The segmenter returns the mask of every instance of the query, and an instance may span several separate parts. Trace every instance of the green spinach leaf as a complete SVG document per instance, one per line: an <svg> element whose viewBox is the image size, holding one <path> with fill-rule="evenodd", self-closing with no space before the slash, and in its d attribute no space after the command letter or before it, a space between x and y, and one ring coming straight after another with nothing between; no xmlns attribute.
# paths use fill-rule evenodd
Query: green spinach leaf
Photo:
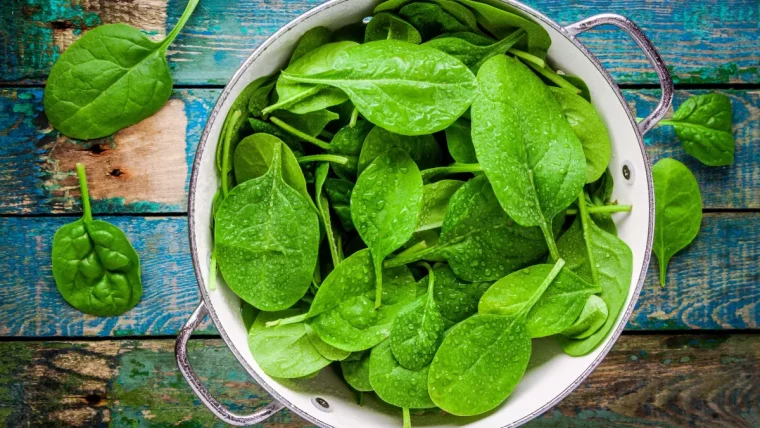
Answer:
<svg viewBox="0 0 760 428"><path fill-rule="evenodd" d="M519 61L505 56L496 56L488 60L479 71L480 92L472 106L472 129L473 141L481 167L494 185L497 198L508 214L519 224L525 226L539 226L544 234L552 258L556 260L559 256L551 229L551 220L569 206L582 190L585 179L585 159L581 143L564 117L558 103L546 86Z"/></svg>
<svg viewBox="0 0 760 428"><path fill-rule="evenodd" d="M330 163L320 163L317 167L315 173L315 198L317 211L324 228L327 238L333 265L336 266L342 261L341 250L338 244L339 237L337 233L333 228L331 218L328 198L323 192L323 187L330 168Z"/></svg>
<svg viewBox="0 0 760 428"><path fill-rule="evenodd" d="M412 235L416 227L418 217L422 207L423 185L418 168L407 152L398 148L393 148L385 154L378 157L366 168L359 177L351 195L351 212L353 223L371 252L377 278L377 290L376 307L380 307L382 296L382 263L387 256L402 246Z"/></svg>
<svg viewBox="0 0 760 428"><path fill-rule="evenodd" d="M138 303L142 294L139 257L122 230L107 222L93 219L91 211L85 171L83 164L77 164L83 210L83 218L63 226L55 234L52 250L52 270L56 285L63 298L76 309L88 314L98 316L115 316L125 313Z"/></svg>
<svg viewBox="0 0 760 428"><path fill-rule="evenodd" d="M671 119L660 121L658 125L668 125L673 126L686 151L706 165L711 166L726 166L734 163L735 142L732 132L732 108L730 99L726 95L719 93L710 93L691 97L678 108Z"/></svg>
<svg viewBox="0 0 760 428"><path fill-rule="evenodd" d="M133 27L123 24L104 25L88 31L65 51L54 64L47 79L43 100L45 113L52 126L68 137L86 140L108 136L119 130L135 124L157 112L169 99L173 84L165 54L168 47L177 36L198 4L200 0L189 0L186 9L173 29L163 41L155 42Z"/></svg>
<svg viewBox="0 0 760 428"><path fill-rule="evenodd" d="M358 120L354 126L346 125L337 132L332 140L328 151L332 154L346 157L350 160L344 165L334 165L333 169L338 176L349 181L355 181L358 174L358 168L360 156L365 139L374 127L370 122L363 120Z"/></svg>
<svg viewBox="0 0 760 428"><path fill-rule="evenodd" d="M327 178L324 185L324 190L327 196L331 206L335 212L342 226L344 231L349 232L355 229L351 215L350 202L351 196L354 186L354 184L347 180L331 178Z"/></svg>
<svg viewBox="0 0 760 428"><path fill-rule="evenodd" d="M367 42L391 39L404 41L415 44L421 43L422 39L420 33L409 23L394 14L388 13L380 13L372 17L372 20L367 24L364 41Z"/></svg>
<svg viewBox="0 0 760 428"><path fill-rule="evenodd" d="M362 147L358 162L358 174L361 174L367 167L371 163L379 156L386 153L391 149L395 147L401 148L408 153L420 169L430 168L439 165L441 161L441 152L440 147L432 135L407 136L394 133L379 127L374 127L368 134Z"/></svg>
<svg viewBox="0 0 760 428"><path fill-rule="evenodd" d="M345 380L351 387L357 391L364 392L368 392L373 391L370 381L369 375L370 365L370 354L369 350L364 352L351 354L349 358L341 361L341 369ZM353 359L354 355L358 355L358 359Z"/></svg>
<svg viewBox="0 0 760 428"><path fill-rule="evenodd" d="M465 182L457 180L442 180L437 182L425 185L423 189L423 200L416 230L418 232L442 227L447 209L450 201L457 190L463 186Z"/></svg>
<svg viewBox="0 0 760 428"><path fill-rule="evenodd" d="M215 245L219 268L228 285L241 298L261 310L274 311L289 308L304 296L309 287L317 260L319 241L319 220L308 199L285 182L282 176L282 143L276 142L270 168L263 176L249 180L233 189L218 209L215 220Z"/></svg>
<svg viewBox="0 0 760 428"><path fill-rule="evenodd" d="M590 336L601 328L605 323L609 314L607 306L603 299L596 295L591 295L586 302L578 318L567 328L561 334L572 339L583 339Z"/></svg>
<svg viewBox="0 0 760 428"><path fill-rule="evenodd" d="M666 283L666 272L671 257L689 245L696 237L700 228L702 217L702 202L698 183L695 177L685 165L674 159L664 158L657 162L652 168L655 196L655 220L654 251L659 261L660 269L660 284L664 287Z"/></svg>
<svg viewBox="0 0 760 428"><path fill-rule="evenodd" d="M310 200L304 175L294 154L278 137L263 133L258 133L247 137L239 143L234 155L234 168L236 181L241 184L264 175L269 171L276 151L281 149L281 171L283 180L291 187Z"/></svg>
<svg viewBox="0 0 760 428"><path fill-rule="evenodd" d="M462 22L448 10L453 5L459 8L457 12L470 16L468 20L475 21L474 16L470 11L458 4L451 2L437 4L431 3L415 2L404 6L399 10L399 14L411 23L414 27L418 29L424 40L428 40L440 34L445 33L473 31L479 31L476 26L473 28ZM444 8L442 4L447 4L448 8Z"/></svg>
<svg viewBox="0 0 760 428"><path fill-rule="evenodd" d="M344 91L364 118L375 124L396 133L404 135L418 135L431 134L446 128L458 118L469 106L475 95L477 83L470 70L456 59L435 49L396 40L385 40L368 43L343 50L330 61L325 71L310 69L284 70L280 81L298 84L328 85Z"/></svg>
<svg viewBox="0 0 760 428"><path fill-rule="evenodd" d="M304 326L307 337L316 350L325 358L332 361L342 361L349 357L350 352L341 350L326 343L318 336L308 322L304 322Z"/></svg>
<svg viewBox="0 0 760 428"><path fill-rule="evenodd" d="M456 162L462 164L474 164L478 163L474 146L472 141L471 130L471 124L468 119L460 118L445 130L445 134L449 153Z"/></svg>
<svg viewBox="0 0 760 428"><path fill-rule="evenodd" d="M286 110L279 110L272 113L272 117L276 117L286 123L290 126L313 138L321 134L329 123L339 118L338 114L326 109L323 109L303 114L296 114Z"/></svg>
<svg viewBox="0 0 760 428"><path fill-rule="evenodd" d="M462 280L457 277L448 265L440 265L435 268L435 283L434 294L437 307L446 322L446 328L450 327L476 313L480 299L493 283L491 282L467 282Z"/></svg>
<svg viewBox="0 0 760 428"><path fill-rule="evenodd" d="M300 58L312 51L326 44L330 43L332 37L332 33L328 28L321 26L310 28L307 32L306 31L299 41L290 59L289 64L292 64Z"/></svg>
<svg viewBox="0 0 760 428"><path fill-rule="evenodd" d="M461 61L476 73L482 64L491 57L504 54L521 39L525 36L524 30L518 30L503 39L497 42L487 46L482 46L468 42L467 40L457 37L443 37L433 39L425 43L425 46L432 47L453 56Z"/></svg>
<svg viewBox="0 0 760 428"><path fill-rule="evenodd" d="M436 407L429 397L427 385L429 366L416 370L412 370L402 367L394 357L389 342L385 341L372 349L370 359L370 382L374 391L382 400L399 407L421 409Z"/></svg>

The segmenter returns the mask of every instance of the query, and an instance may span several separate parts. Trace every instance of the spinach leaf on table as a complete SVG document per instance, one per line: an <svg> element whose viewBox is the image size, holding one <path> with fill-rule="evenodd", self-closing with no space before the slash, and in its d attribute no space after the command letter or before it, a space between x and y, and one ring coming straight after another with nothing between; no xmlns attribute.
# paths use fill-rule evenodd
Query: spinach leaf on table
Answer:
<svg viewBox="0 0 760 428"><path fill-rule="evenodd" d="M328 60L324 70L307 69L283 71L280 81L297 86L301 84L314 85L326 85L344 91L364 118L377 125L395 133L405 135L419 135L430 134L444 129L457 119L470 105L477 89L477 83L471 71L458 60L435 49L396 40L385 40L372 42L347 48Z"/></svg>
<svg viewBox="0 0 760 428"><path fill-rule="evenodd" d="M487 46L482 46L471 43L464 39L459 37L441 37L433 39L425 43L425 46L432 47L453 56L461 61L476 73L482 64L491 57L504 54L521 39L525 36L524 30L518 30L501 40Z"/></svg>
<svg viewBox="0 0 760 428"><path fill-rule="evenodd" d="M457 276L467 281L487 281L496 280L516 270L532 264L545 257L548 250L540 228L520 226L505 213L498 200L488 179L484 176L478 176L468 181L454 194L449 203L444 220L438 245L409 255L401 255L388 260L385 266L397 266L428 258L432 255L441 255L446 259Z"/></svg>
<svg viewBox="0 0 760 428"><path fill-rule="evenodd" d="M465 182L457 180L442 180L437 182L425 185L423 188L423 197L422 206L419 217L417 227L415 231L418 232L442 227L450 200L457 190L463 186Z"/></svg>
<svg viewBox="0 0 760 428"><path fill-rule="evenodd" d="M171 32L161 41L155 42L133 27L123 24L112 24L100 26L86 32L61 55L52 67L47 79L43 100L45 113L52 126L68 137L86 140L108 136L119 130L135 124L157 112L169 99L173 84L165 54L168 47L175 39L193 12L200 0L189 0L185 10Z"/></svg>
<svg viewBox="0 0 760 428"><path fill-rule="evenodd" d="M289 64L292 64L306 54L326 44L330 43L332 36L332 32L327 28L322 26L318 26L310 29L300 38L290 58Z"/></svg>
<svg viewBox="0 0 760 428"><path fill-rule="evenodd" d="M380 307L382 296L382 263L385 258L404 244L412 235L416 227L418 217L422 207L423 185L418 168L407 152L398 148L393 148L385 154L378 157L360 174L351 196L351 216L357 231L370 250L374 264L377 281L377 290L376 307Z"/></svg>
<svg viewBox="0 0 760 428"><path fill-rule="evenodd" d="M289 308L304 296L309 287L317 260L319 241L319 220L308 199L284 181L282 173L283 145L279 140L275 145L269 170L263 176L249 180L233 189L217 210L214 237L219 269L230 288L244 300L261 310L274 311Z"/></svg>
<svg viewBox="0 0 760 428"><path fill-rule="evenodd" d="M655 222L654 245L653 249L659 261L660 269L660 284L664 287L666 283L666 273L670 258L689 245L696 237L700 228L702 217L702 202L698 182L689 169L677 160L665 158L657 162L652 168L655 197Z"/></svg>
<svg viewBox="0 0 760 428"><path fill-rule="evenodd" d="M330 168L330 164L325 162L318 165L315 172L315 198L317 211L324 228L333 264L333 266L337 266L342 260L342 250L338 244L339 236L332 226L328 197L323 192L323 187Z"/></svg>
<svg viewBox="0 0 760 428"><path fill-rule="evenodd" d="M387 152L394 147L400 148L407 152L418 166L419 170L433 167L439 165L441 161L441 152L440 147L432 135L409 136L397 134L376 126L367 135L362 147L358 162L358 174L361 174L367 167L372 162L379 156Z"/></svg>
<svg viewBox="0 0 760 428"><path fill-rule="evenodd" d="M469 120L463 118L459 118L445 130L445 134L449 153L456 163L467 164L473 164L478 163L474 146L472 141L471 130L471 124Z"/></svg>
<svg viewBox="0 0 760 428"><path fill-rule="evenodd" d="M710 93L691 97L678 108L671 119L659 121L659 125L668 125L673 126L686 151L706 165L711 166L725 166L733 164L734 160L735 143L732 131L732 108L730 100L726 95L719 93Z"/></svg>
<svg viewBox="0 0 760 428"><path fill-rule="evenodd" d="M606 170L609 164L611 155L611 144L606 127L599 114L591 104L580 96L561 88L549 87L550 90L558 102L563 113L582 145L586 163L586 184L598 180Z"/></svg>
<svg viewBox="0 0 760 428"><path fill-rule="evenodd" d="M76 164L80 185L83 210L83 217L75 222L64 225L55 234L52 249L52 272L58 289L64 299L75 308L87 314L98 316L114 316L122 314L134 307L140 300L142 293L139 257L122 230L107 222L92 219L85 169L82 164Z"/></svg>
<svg viewBox="0 0 760 428"><path fill-rule="evenodd" d="M526 325L531 338L544 337L559 334L572 325L580 314L590 296L601 291L600 286L590 284L568 269L562 269L527 314ZM514 272L494 283L482 297L479 303L478 312L512 316L523 309L533 293L542 283L552 270L552 265L543 264L533 266Z"/></svg>
<svg viewBox="0 0 760 428"><path fill-rule="evenodd" d="M331 178L327 178L324 185L324 189L331 206L335 212L345 232L349 232L355 229L351 215L350 202L354 184L347 180Z"/></svg>
<svg viewBox="0 0 760 428"><path fill-rule="evenodd" d="M420 34L414 26L394 14L388 13L380 13L372 17L372 20L367 24L364 41L369 42L379 40L385 40L389 39L405 41L410 43L417 44L421 43L422 39Z"/></svg>
<svg viewBox="0 0 760 428"><path fill-rule="evenodd" d="M370 365L370 351L365 351L360 353L353 353L349 358L342 360L340 364L343 376L347 383L354 389L361 392L368 392L373 391L370 381L369 375Z"/></svg>
<svg viewBox="0 0 760 428"><path fill-rule="evenodd" d="M266 327L267 322L280 318L299 314L301 311L297 309L289 309L281 312L260 312L250 330L248 338L249 346L254 359L261 369L269 376L280 378L299 378L311 375L330 364L331 360L322 355L317 349L307 335L306 324L298 323L273 327Z"/></svg>
<svg viewBox="0 0 760 428"><path fill-rule="evenodd" d="M442 340L445 327L445 321L438 309L434 297L435 275L433 270L429 265L425 264L428 271L428 286L427 293L419 298L412 304L400 312L394 319L390 334L390 343L393 356L400 365L407 369L418 370L430 364Z"/></svg>
<svg viewBox="0 0 760 428"><path fill-rule="evenodd" d="M585 181L585 159L581 143L564 117L559 105L548 89L525 65L510 57L496 56L488 60L477 73L481 89L472 106L472 129L473 141L481 167L493 185L494 192L505 211L519 224L525 226L539 226L544 234L552 259L559 258L551 228L552 219L568 207L581 192Z"/></svg>
<svg viewBox="0 0 760 428"><path fill-rule="evenodd" d="M435 407L428 392L428 375L429 365L417 370L411 370L404 367L394 358L389 341L385 341L377 346L371 351L369 372L372 389L382 400L399 407L406 408L422 409Z"/></svg>
<svg viewBox="0 0 760 428"><path fill-rule="evenodd" d="M346 157L350 160L344 165L334 165L333 169L338 176L349 181L355 181L358 174L358 168L360 156L365 139L374 127L371 123L365 120L358 120L354 126L347 125L342 128L336 133L331 142L328 152L332 154Z"/></svg>
<svg viewBox="0 0 760 428"><path fill-rule="evenodd" d="M596 295L591 295L586 302L578 318L568 327L561 334L572 339L583 339L590 336L602 327L605 323L609 314L607 306L603 299Z"/></svg>

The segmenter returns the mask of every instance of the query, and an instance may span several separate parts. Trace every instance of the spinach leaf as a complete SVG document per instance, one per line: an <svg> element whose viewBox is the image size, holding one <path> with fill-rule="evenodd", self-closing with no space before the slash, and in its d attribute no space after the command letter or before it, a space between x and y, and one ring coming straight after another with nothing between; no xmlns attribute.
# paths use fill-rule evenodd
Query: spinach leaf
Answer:
<svg viewBox="0 0 760 428"><path fill-rule="evenodd" d="M438 309L445 320L447 328L469 317L477 312L479 300L492 284L491 282L467 282L462 280L457 277L448 265L441 265L435 267L436 282L434 290L435 299Z"/></svg>
<svg viewBox="0 0 760 428"><path fill-rule="evenodd" d="M696 237L700 228L702 217L702 202L698 183L695 177L685 165L674 159L664 158L657 162L652 168L655 196L655 220L654 251L659 261L660 269L660 284L664 287L666 283L666 274L669 261L671 257L689 245Z"/></svg>
<svg viewBox="0 0 760 428"><path fill-rule="evenodd" d="M372 349L370 359L370 382L374 391L382 400L399 407L421 409L436 407L429 395L427 386L428 378L428 366L415 370L408 369L400 365L393 355L390 343L386 341Z"/></svg>
<svg viewBox="0 0 760 428"><path fill-rule="evenodd" d="M282 173L283 144L276 142L271 164L267 173L260 177L249 180L233 189L218 209L215 220L215 245L219 268L228 285L241 298L261 310L274 311L289 308L304 296L309 287L317 260L319 240L319 221L307 198L292 188L283 180Z"/></svg>
<svg viewBox="0 0 760 428"><path fill-rule="evenodd" d="M457 37L446 37L436 38L425 43L425 46L432 47L453 56L461 61L476 73L482 64L491 57L504 54L521 39L525 36L524 30L518 30L503 39L497 42L487 46L482 46L468 42L467 40Z"/></svg>
<svg viewBox="0 0 760 428"><path fill-rule="evenodd" d="M416 227L419 214L422 206L423 184L418 168L408 153L398 148L393 148L385 154L378 157L366 168L359 177L351 195L351 214L354 225L371 252L377 278L377 294L375 306L380 307L382 296L382 263L387 256L400 247L411 237Z"/></svg>
<svg viewBox="0 0 760 428"><path fill-rule="evenodd" d="M462 25L470 31L480 32L474 14L467 8L451 0L429 0L423 3L437 5L442 11L440 12L437 10L433 13L439 21L444 20L456 26ZM421 4L418 0L389 0L377 5L373 13L377 14L384 12L396 11L411 3ZM456 19L459 25L451 23L450 18Z"/></svg>
<svg viewBox="0 0 760 428"><path fill-rule="evenodd" d="M546 256L547 248L541 232L538 228L520 226L506 214L497 200L491 185L485 176L478 176L468 181L454 194L449 203L444 220L438 245L418 252L389 259L385 266L398 266L420 260L426 259L432 255L441 255L446 259L457 276L467 281L485 281L496 280L516 270L536 262Z"/></svg>
<svg viewBox="0 0 760 428"><path fill-rule="evenodd" d="M369 375L370 365L370 354L369 350L364 352L351 354L349 358L342 360L340 364L344 379L355 391L368 392L373 391L370 381ZM358 359L353 359L354 355L358 355Z"/></svg>
<svg viewBox="0 0 760 428"><path fill-rule="evenodd" d="M396 15L389 13L380 13L372 17L374 18L367 24L364 41L367 42L390 39L404 41L415 44L421 43L422 39L420 33L410 24Z"/></svg>
<svg viewBox="0 0 760 428"><path fill-rule="evenodd" d="M591 295L586 302L578 318L567 328L561 334L572 339L583 339L589 337L603 326L609 314L607 306L603 299L596 295Z"/></svg>
<svg viewBox="0 0 760 428"><path fill-rule="evenodd" d="M443 225L446 212L450 201L455 192L465 184L463 181L455 180L442 180L435 183L425 185L423 189L423 201L417 225L416 232L439 228Z"/></svg>
<svg viewBox="0 0 760 428"><path fill-rule="evenodd" d="M234 155L234 169L236 181L241 184L264 175L269 171L276 151L281 150L281 172L283 180L291 187L310 200L305 179L297 159L293 153L278 137L263 133L257 133L243 139L238 145Z"/></svg>
<svg viewBox="0 0 760 428"><path fill-rule="evenodd" d="M347 125L340 129L335 135L330 144L328 151L332 154L346 157L350 160L344 165L334 165L333 168L336 174L340 177L350 181L356 181L360 155L365 140L367 136L374 127L370 122L363 120L358 120L354 126Z"/></svg>
<svg viewBox="0 0 760 428"><path fill-rule="evenodd" d="M469 120L463 118L459 118L450 126L446 128L445 133L448 149L451 156L457 163L466 164L473 164L478 163L474 146L472 141L471 132L471 124Z"/></svg>
<svg viewBox="0 0 760 428"><path fill-rule="evenodd" d="M585 99L586 101L591 102L591 96L590 91L587 84L581 77L573 75L563 75L563 78L568 82L574 87L581 91L578 95Z"/></svg>
<svg viewBox="0 0 760 428"><path fill-rule="evenodd" d="M80 185L83 210L83 218L63 226L55 233L52 250L52 270L57 288L66 301L81 312L97 316L115 316L125 313L138 303L142 294L139 257L126 236L119 228L105 221L93 220L90 205L88 189L84 165L77 163L76 167Z"/></svg>
<svg viewBox="0 0 760 428"><path fill-rule="evenodd" d="M539 24L515 14L490 5L471 0L456 0L471 9L474 13L478 24L482 26L496 38L501 39L505 37L517 28L525 30L527 34L526 46L529 53L538 57L544 59L551 44L551 39L547 31Z"/></svg>
<svg viewBox="0 0 760 428"><path fill-rule="evenodd" d="M336 266L342 261L341 250L338 244L339 237L336 231L333 229L329 207L329 202L327 197L323 192L323 187L330 168L330 163L320 163L317 167L315 173L315 198L317 211L324 228L327 238L333 265Z"/></svg>
<svg viewBox="0 0 760 428"><path fill-rule="evenodd" d="M324 190L331 206L335 212L344 230L348 232L355 230L351 216L350 203L351 195L353 190L354 184L347 180L331 178L327 178L324 185Z"/></svg>
<svg viewBox="0 0 760 428"><path fill-rule="evenodd" d="M558 243L559 252L567 261L568 268L586 280L599 285L602 290L601 297L607 306L609 315L603 326L589 337L578 340L571 339L560 336L559 341L564 351L571 356L585 355L594 350L607 336L614 326L627 298L633 271L633 257L631 249L619 238L599 228L588 216L584 198L579 198L580 214L571 228L563 234Z"/></svg>
<svg viewBox="0 0 760 428"><path fill-rule="evenodd" d="M733 164L734 160L735 143L732 131L732 108L730 99L726 95L719 93L710 93L691 97L678 108L671 119L660 121L659 125L668 125L673 126L686 151L706 165L711 166L725 166Z"/></svg>
<svg viewBox="0 0 760 428"><path fill-rule="evenodd" d="M289 64L292 64L306 54L330 42L332 35L331 31L327 28L322 26L318 26L310 29L301 37L290 59Z"/></svg>
<svg viewBox="0 0 760 428"><path fill-rule="evenodd" d="M581 142L586 162L586 184L598 180L607 169L611 155L611 143L604 123L595 108L587 101L580 96L561 88L549 87L550 90L556 99L562 111L569 123L573 131Z"/></svg>
<svg viewBox="0 0 760 428"><path fill-rule="evenodd" d="M291 84L324 84L344 91L364 118L375 124L396 133L404 135L416 135L431 134L446 128L458 118L468 108L476 92L477 82L469 69L456 59L435 49L395 40L384 40L351 47L325 62L330 64L324 71L312 69L285 70L279 80Z"/></svg>
<svg viewBox="0 0 760 428"><path fill-rule="evenodd" d="M304 326L307 337L316 350L325 358L332 361L342 361L349 357L350 352L341 350L326 343L318 336L308 322L304 322Z"/></svg>
<svg viewBox="0 0 760 428"><path fill-rule="evenodd" d="M44 108L46 116L53 127L68 137L86 140L108 136L119 130L132 125L156 113L169 99L173 84L165 54L168 47L175 39L198 4L199 0L189 0L186 8L173 30L161 42L155 42L133 27L123 24L104 25L88 31L65 51L54 64L48 77L44 95Z"/></svg>
<svg viewBox="0 0 760 428"><path fill-rule="evenodd" d="M435 404L445 411L460 416L469 416L484 413L496 407L509 396L527 369L531 351L531 342L525 323L525 317L563 267L564 261L560 259L548 273L541 284L530 295L517 312L509 316L489 314L477 314L458 324L449 331L430 365L428 384L430 396Z"/></svg>
<svg viewBox="0 0 760 428"><path fill-rule="evenodd" d="M292 127L311 137L315 137L319 135L323 132L328 123L339 118L338 114L325 109L303 114L296 114L286 110L279 110L272 113L272 117L278 118Z"/></svg>
<svg viewBox="0 0 760 428"><path fill-rule="evenodd" d="M331 70L333 62L347 49L359 45L350 41L345 41L326 44L305 54L285 69L276 84L276 90L279 98L278 102L265 108L263 112L267 114L279 109L286 109L294 113L303 114L320 110L343 103L349 99L341 89L322 85L297 82L283 77L286 73L311 75Z"/></svg>
<svg viewBox="0 0 760 428"><path fill-rule="evenodd" d="M430 168L439 165L441 160L441 153L440 148L434 137L430 135L409 136L396 134L379 127L374 127L368 134L362 147L358 162L358 173L361 174L367 167L372 162L379 156L387 152L394 147L398 147L409 153L411 157L420 169Z"/></svg>
<svg viewBox="0 0 760 428"><path fill-rule="evenodd" d="M398 314L393 322L390 334L390 342L392 353L398 363L406 369L418 370L428 365L432 360L442 340L445 327L445 322L437 307L434 297L435 274L431 267L425 263L428 272L428 289L426 294Z"/></svg>
<svg viewBox="0 0 760 428"><path fill-rule="evenodd" d="M266 327L266 323L272 320L297 314L301 311L297 309L289 309L281 312L260 312L250 330L248 338L250 350L257 364L269 376L280 378L298 378L308 376L320 370L330 364L331 360L323 356L317 349L308 337L305 323L298 323L270 328Z"/></svg>
<svg viewBox="0 0 760 428"><path fill-rule="evenodd" d="M246 331L249 331L260 311L251 305L241 300L241 315Z"/></svg>
<svg viewBox="0 0 760 428"><path fill-rule="evenodd" d="M564 119L559 105L546 86L519 61L505 56L496 56L488 60L480 69L478 75L480 90L472 106L472 129L473 141L481 167L494 185L497 198L508 214L519 224L525 226L539 226L544 234L552 258L556 260L559 256L551 229L552 219L569 206L582 190L585 179L585 160L581 144L568 122Z"/></svg>
<svg viewBox="0 0 760 428"><path fill-rule="evenodd" d="M568 269L563 268L528 313L526 323L527 328L531 338L544 337L561 333L575 321L584 307L589 296L602 291L598 285L589 284ZM542 283L552 269L553 265L544 264L533 266L514 272L494 283L482 297L478 307L478 312L512 316L523 309L533 293Z"/></svg>
<svg viewBox="0 0 760 428"><path fill-rule="evenodd" d="M411 23L414 27L418 29L424 40L428 40L440 34L445 33L473 31L478 31L476 26L473 28L460 21L445 8L440 4L431 3L415 2L402 7L399 11L399 14ZM474 22L474 16L470 11L455 3L451 2L447 6L455 5L462 10L458 11L466 15L470 15L470 19Z"/></svg>
<svg viewBox="0 0 760 428"><path fill-rule="evenodd" d="M284 142L293 153L297 157L303 156L305 152L300 142L293 136L285 132L280 128L268 122L255 118L250 118L249 123L253 133L263 133L275 136Z"/></svg>

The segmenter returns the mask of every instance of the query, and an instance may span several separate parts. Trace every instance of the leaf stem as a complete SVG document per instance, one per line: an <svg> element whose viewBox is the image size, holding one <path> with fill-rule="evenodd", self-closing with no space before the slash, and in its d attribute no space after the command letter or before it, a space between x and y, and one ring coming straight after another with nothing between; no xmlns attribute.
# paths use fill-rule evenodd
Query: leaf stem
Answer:
<svg viewBox="0 0 760 428"><path fill-rule="evenodd" d="M581 90L577 88L549 67L539 67L533 63L528 61L522 61L530 67L550 81L554 83L560 87L571 91L577 94L581 94Z"/></svg>
<svg viewBox="0 0 760 428"><path fill-rule="evenodd" d="M383 258L376 258L373 254L373 260L375 269L376 295L375 307L376 309L380 307L382 303L382 282Z"/></svg>
<svg viewBox="0 0 760 428"><path fill-rule="evenodd" d="M315 155L310 155L299 157L297 159L298 163L319 162L330 162L345 165L350 160L347 158L342 156L325 154L319 154Z"/></svg>
<svg viewBox="0 0 760 428"><path fill-rule="evenodd" d="M581 224L590 267L592 279L595 285L600 285L598 271L593 255L591 247L590 227L589 222L591 221L589 215L585 199L585 193L582 191L579 198L578 203L581 219Z"/></svg>
<svg viewBox="0 0 760 428"><path fill-rule="evenodd" d="M482 171L481 165L477 164L454 163L454 164L448 166L431 168L427 169L421 171L423 181L428 181L440 175L445 175L459 173L473 173Z"/></svg>
<svg viewBox="0 0 760 428"><path fill-rule="evenodd" d="M413 253L402 256L403 255L397 255L396 257L390 258L385 261L383 265L386 268L396 267L401 266L422 260L426 257L433 254L438 250L438 246L433 246Z"/></svg>
<svg viewBox="0 0 760 428"><path fill-rule="evenodd" d="M402 407L403 421L403 428L412 428L411 424L410 413L409 408L404 407L403 409Z"/></svg>
<svg viewBox="0 0 760 428"><path fill-rule="evenodd" d="M546 67L546 62L542 59L536 56L518 49L511 48L507 52L518 58L528 61L542 68Z"/></svg>
<svg viewBox="0 0 760 428"><path fill-rule="evenodd" d="M271 327L293 324L301 322L307 320L309 317L308 311L307 313L302 314L291 317L279 319L280 320L271 321L266 323L266 327L270 328Z"/></svg>
<svg viewBox="0 0 760 428"><path fill-rule="evenodd" d="M316 85L285 100L280 100L276 103L263 109L261 114L266 115L276 110L285 108L318 93L322 89L322 85Z"/></svg>
<svg viewBox="0 0 760 428"><path fill-rule="evenodd" d="M334 138L334 134L324 129L320 132L319 136L323 137L323 138L331 140Z"/></svg>
<svg viewBox="0 0 760 428"><path fill-rule="evenodd" d="M400 252L395 256L397 257L401 257L416 253L427 248L428 248L427 243L425 240L421 240L408 248Z"/></svg>
<svg viewBox="0 0 760 428"><path fill-rule="evenodd" d="M309 135L291 126L277 117L270 117L271 122L292 135L305 141L315 145L325 150L329 150L330 144Z"/></svg>
<svg viewBox="0 0 760 428"><path fill-rule="evenodd" d="M551 258L555 261L557 261L561 258L557 247L553 232L550 224L542 223L540 227L544 235L546 243L550 253Z"/></svg>
<svg viewBox="0 0 760 428"><path fill-rule="evenodd" d="M434 287L435 281L435 277L433 269L428 262L423 262L419 263L428 271L428 279L429 277L428 286L428 300L432 299Z"/></svg>
<svg viewBox="0 0 760 428"><path fill-rule="evenodd" d="M587 211L589 214L600 213L609 213L632 212L632 205L602 205L600 206L593 206L587 207ZM566 215L577 215L579 210L575 209L569 209L566 211Z"/></svg>
<svg viewBox="0 0 760 428"><path fill-rule="evenodd" d="M90 203L88 187L85 169L84 165L81 163L76 163L76 169L79 181L81 191L81 195L83 210L83 220L86 222L90 222L93 220Z"/></svg>
<svg viewBox="0 0 760 428"><path fill-rule="evenodd" d="M564 266L566 262L562 258L558 258L552 269L548 275L539 287L533 294L528 302L523 308L519 314L520 315L526 316L529 312L546 290L548 288Z"/></svg>
<svg viewBox="0 0 760 428"><path fill-rule="evenodd" d="M200 0L189 0L188 3L179 20L175 26L172 30L162 42L161 45L160 50L165 50L172 43L184 26L192 14L194 10L198 4Z"/></svg>
<svg viewBox="0 0 760 428"><path fill-rule="evenodd" d="M358 120L358 117L359 113L357 108L355 106L350 117L349 126L352 128L354 128Z"/></svg>

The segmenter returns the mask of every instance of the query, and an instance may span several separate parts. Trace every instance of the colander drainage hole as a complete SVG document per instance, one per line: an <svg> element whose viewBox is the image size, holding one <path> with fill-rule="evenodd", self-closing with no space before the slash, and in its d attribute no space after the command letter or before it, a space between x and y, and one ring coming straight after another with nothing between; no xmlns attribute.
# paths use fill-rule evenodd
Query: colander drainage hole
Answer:
<svg viewBox="0 0 760 428"><path fill-rule="evenodd" d="M622 174L624 178L628 184L633 184L635 180L635 171L630 161L625 161L622 167Z"/></svg>
<svg viewBox="0 0 760 428"><path fill-rule="evenodd" d="M332 412L332 409L328 402L324 399L320 397L316 397L312 399L312 401L313 405L320 410L321 410L328 413Z"/></svg>

